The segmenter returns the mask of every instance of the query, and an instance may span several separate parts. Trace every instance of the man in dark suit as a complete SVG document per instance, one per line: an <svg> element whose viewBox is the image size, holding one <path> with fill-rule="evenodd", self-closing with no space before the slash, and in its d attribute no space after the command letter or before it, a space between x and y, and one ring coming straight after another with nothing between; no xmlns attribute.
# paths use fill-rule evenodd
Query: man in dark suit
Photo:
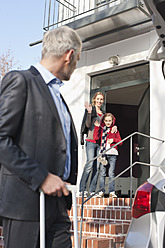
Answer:
<svg viewBox="0 0 165 248"><path fill-rule="evenodd" d="M69 80L73 72L80 57L82 43L79 37L75 31L65 26L46 32L43 39L42 56L41 61L35 66L31 66L30 70L18 71L11 71L3 78L2 83L0 103L0 163L2 164L0 178L0 214L3 218L3 224L5 248L39 248L39 189L42 189L46 196L46 248L67 248L72 247L70 235L70 221L66 209L71 207L70 195L66 187L66 183L76 184L78 160L77 157L77 136L70 112L60 92L60 88L62 84L62 80Z"/></svg>

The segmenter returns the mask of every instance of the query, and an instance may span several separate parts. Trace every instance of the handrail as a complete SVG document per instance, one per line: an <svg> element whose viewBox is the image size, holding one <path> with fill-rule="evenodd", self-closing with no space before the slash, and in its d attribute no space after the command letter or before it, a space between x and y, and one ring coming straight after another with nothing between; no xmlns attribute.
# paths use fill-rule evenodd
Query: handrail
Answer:
<svg viewBox="0 0 165 248"><path fill-rule="evenodd" d="M86 199L83 203L84 204L95 195L99 193L101 191L107 186L118 178L130 169L132 168L137 164L146 165L144 166L149 166L158 167L163 169L163 166L159 165L152 164L140 162L138 161L135 162L120 173L114 178L109 182L106 184L105 183L105 187L100 189Z"/></svg>
<svg viewBox="0 0 165 248"><path fill-rule="evenodd" d="M121 143L129 139L130 139L130 166L125 169L125 170L120 173L113 179L105 185L105 187L101 189L100 189L90 196L84 201L84 191L83 189L82 196L81 214L80 232L80 246L81 248L82 233L82 229L83 211L83 207L85 203L95 195L99 193L99 192L104 190L104 188L117 179L119 177L123 174L130 169L130 208L131 210L132 202L132 168L137 164L141 164L147 166L151 166L163 168L161 165L157 165L151 164L146 163L137 161L132 164L132 137L135 135L139 135L147 138L152 139L159 141L161 141L163 144L165 141L165 140L153 137L136 131L124 138L120 141L108 149L103 152L103 153L98 155L89 161L84 165L86 165L92 162L99 157L104 154L106 154L106 152L110 150L114 147L115 147Z"/></svg>
<svg viewBox="0 0 165 248"><path fill-rule="evenodd" d="M123 142L137 134L148 138L157 140L163 142L161 143L165 142L165 140L164 140L150 136L139 132L135 132L131 134L124 138L120 141L114 145L103 152L102 154L107 154L105 153L118 145ZM100 154L96 156L85 164L86 165L92 162L96 159L102 155Z"/></svg>

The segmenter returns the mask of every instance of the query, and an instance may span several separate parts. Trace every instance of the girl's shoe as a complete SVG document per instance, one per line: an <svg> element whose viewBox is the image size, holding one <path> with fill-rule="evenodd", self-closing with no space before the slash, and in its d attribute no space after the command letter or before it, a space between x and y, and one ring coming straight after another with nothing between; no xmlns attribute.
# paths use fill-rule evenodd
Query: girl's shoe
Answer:
<svg viewBox="0 0 165 248"><path fill-rule="evenodd" d="M97 198L98 196L99 195L94 193L96 192L92 192L91 191L90 196L93 196L93 198Z"/></svg>
<svg viewBox="0 0 165 248"><path fill-rule="evenodd" d="M104 197L104 193L105 192L101 191L98 193L98 197L101 197L99 198Z"/></svg>
<svg viewBox="0 0 165 248"><path fill-rule="evenodd" d="M116 198L117 198L117 196L114 191L112 192L110 192L109 197Z"/></svg>
<svg viewBox="0 0 165 248"><path fill-rule="evenodd" d="M84 197L88 197L88 192L86 191L84 191ZM79 197L82 197L83 192L79 192Z"/></svg>

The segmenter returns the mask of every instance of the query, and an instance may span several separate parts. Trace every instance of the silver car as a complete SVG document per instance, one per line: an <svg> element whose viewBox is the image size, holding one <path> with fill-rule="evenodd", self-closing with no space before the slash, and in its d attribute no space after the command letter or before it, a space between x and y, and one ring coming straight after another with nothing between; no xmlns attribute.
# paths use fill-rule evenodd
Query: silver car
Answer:
<svg viewBox="0 0 165 248"><path fill-rule="evenodd" d="M134 200L132 207L132 219L125 241L125 248L165 248L165 170L159 168L153 176L145 183L138 188L135 195Z"/></svg>

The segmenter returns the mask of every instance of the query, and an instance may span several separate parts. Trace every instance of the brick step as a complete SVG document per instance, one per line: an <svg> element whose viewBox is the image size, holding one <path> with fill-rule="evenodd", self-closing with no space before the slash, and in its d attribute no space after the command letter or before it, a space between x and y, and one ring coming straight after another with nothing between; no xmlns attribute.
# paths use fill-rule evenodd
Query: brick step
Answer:
<svg viewBox="0 0 165 248"><path fill-rule="evenodd" d="M98 247L103 248L105 243L105 247L109 247L124 248L124 242L129 226L131 220L130 199L128 198L106 198L91 198L84 204L83 209L83 213L82 236L82 248L89 248ZM81 223L80 222L81 218L82 198L77 196L77 208L78 230L79 235L80 233L80 227ZM73 236L73 208L69 213L70 219L72 224L71 229L72 236ZM73 248L74 246L74 237L72 237L73 242ZM83 199L86 200L87 198Z"/></svg>
<svg viewBox="0 0 165 248"><path fill-rule="evenodd" d="M98 221L111 222L130 223L131 219L131 214L130 205L129 207L130 202L128 198L100 198L93 198L84 204L83 211L83 221L91 220L94 221ZM82 200L81 198L77 198L77 219L80 220L81 218L81 210L82 206L81 204ZM68 212L71 220L73 219L73 208Z"/></svg>
<svg viewBox="0 0 165 248"><path fill-rule="evenodd" d="M114 248L114 241L113 239L103 238L95 237L87 236L83 236L82 239L81 244L81 248ZM76 247L74 245L74 239L72 235L72 248Z"/></svg>
<svg viewBox="0 0 165 248"><path fill-rule="evenodd" d="M93 208L84 208L83 213L83 221L89 220L98 221L100 220L106 222L119 222L117 221L124 223L130 223L131 219L131 212L130 208L120 208L118 207L110 209L111 208L105 209L94 208L96 207L94 205ZM77 208L77 219L80 220L81 218L81 208L79 205ZM69 216L72 221L73 218L73 211L72 209L69 213Z"/></svg>
<svg viewBox="0 0 165 248"><path fill-rule="evenodd" d="M92 237L83 237L82 242L82 248L105 248L114 247L113 245L113 241L112 239Z"/></svg>
<svg viewBox="0 0 165 248"><path fill-rule="evenodd" d="M129 224L125 223L107 223L99 221L84 221L82 224L82 232L83 236L97 236L102 237L113 238L118 235L119 236L124 235L124 236L126 235L128 230ZM79 220L78 223L78 232L80 233L81 222ZM71 227L71 231L73 234L73 222L70 223L72 223Z"/></svg>
<svg viewBox="0 0 165 248"><path fill-rule="evenodd" d="M124 248L124 244L125 236L123 235L114 236L113 238L103 237L89 236L83 235L85 236L82 236L81 244L81 248L105 248ZM72 241L72 248L75 248L73 233L71 237ZM79 241L80 243L80 240Z"/></svg>
<svg viewBox="0 0 165 248"><path fill-rule="evenodd" d="M130 205L130 198L113 198L109 197L107 198L104 197L100 198L91 198L84 204L84 208L87 207L93 206L97 206L101 208L104 207L111 207L115 206L122 207L129 207ZM77 197L77 204L78 206L82 204L82 197ZM84 201L88 199L86 198L84 198Z"/></svg>

